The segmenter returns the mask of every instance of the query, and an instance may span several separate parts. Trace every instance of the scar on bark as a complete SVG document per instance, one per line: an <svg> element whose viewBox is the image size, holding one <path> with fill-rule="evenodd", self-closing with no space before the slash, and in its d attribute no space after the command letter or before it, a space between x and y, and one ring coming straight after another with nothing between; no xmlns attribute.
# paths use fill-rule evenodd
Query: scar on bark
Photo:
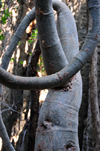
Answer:
<svg viewBox="0 0 100 151"><path fill-rule="evenodd" d="M43 127L45 131L48 127L48 129L54 126L52 122L50 120L46 119L41 125L41 127Z"/></svg>
<svg viewBox="0 0 100 151"><path fill-rule="evenodd" d="M46 13L45 13L42 11L40 7L39 6L36 10L36 14L39 15L45 15L43 16L48 15L52 12Z"/></svg>
<svg viewBox="0 0 100 151"><path fill-rule="evenodd" d="M56 90L63 91L72 91L73 79L74 81L75 77L74 75L68 82L61 86L57 87L55 87ZM67 77L69 73L65 73L64 72L63 77ZM58 74L57 74L60 80L64 79Z"/></svg>
<svg viewBox="0 0 100 151"><path fill-rule="evenodd" d="M42 151L40 144L38 144L38 151Z"/></svg>
<svg viewBox="0 0 100 151"><path fill-rule="evenodd" d="M69 143L66 145L65 146L66 151L75 151L76 150L76 146L73 145L73 143Z"/></svg>
<svg viewBox="0 0 100 151"><path fill-rule="evenodd" d="M98 35L95 35L95 39L98 39Z"/></svg>
<svg viewBox="0 0 100 151"><path fill-rule="evenodd" d="M52 46L49 45L47 44L46 43L43 39L42 42L43 46L42 47L46 48L46 49Z"/></svg>

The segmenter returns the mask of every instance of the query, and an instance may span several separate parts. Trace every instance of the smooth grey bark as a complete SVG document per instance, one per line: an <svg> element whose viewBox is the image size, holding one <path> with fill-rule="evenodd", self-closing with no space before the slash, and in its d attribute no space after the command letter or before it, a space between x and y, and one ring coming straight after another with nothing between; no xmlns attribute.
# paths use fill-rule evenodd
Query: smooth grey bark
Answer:
<svg viewBox="0 0 100 151"><path fill-rule="evenodd" d="M51 74L56 72L60 70L68 64L65 54L63 50L57 33L55 21L54 14L52 6L52 1L35 1L36 16L37 24L39 39L40 44L43 57L44 64L47 74Z"/></svg>
<svg viewBox="0 0 100 151"><path fill-rule="evenodd" d="M50 89L45 101L42 106L40 113L38 122L38 126L36 136L35 147L35 151L54 151L61 150L59 151L74 150L79 151L78 136L78 113L81 102L82 92L82 85L81 76L79 72L66 84L68 85L63 85L63 87L56 88L54 89ZM59 31L60 39L61 41L63 36L64 38L64 44L62 41L62 47L66 46L65 47L64 52L66 57L65 61L66 61L68 56L69 56L69 60L74 57L79 50L77 32L75 24L73 17L71 13L69 13L70 23L66 14L70 11L69 10L66 5L61 2L55 0L55 4L58 15L59 22L58 23ZM54 16L51 17L52 7L52 2L49 0L48 1L44 0L41 4L41 0L37 1L35 1L36 5L36 15L38 28L42 29L45 23L44 20L48 20L49 17L49 22L53 24L55 25L55 21L54 23L51 21L54 20ZM54 36L57 31L56 26L51 33L48 29L46 25L44 36L41 31L43 30L38 30L39 34L42 51L43 55L44 54L46 53L46 58L48 58L52 53L52 51L56 51L56 49L53 49L57 46L55 45L51 45L52 41L50 41L51 39L44 37L46 36L48 31L49 37L53 32ZM73 41L73 45L75 44L75 48L72 52L70 46L72 41L71 40L66 40L71 38L71 34L69 34L71 30L72 27L72 33L76 35L72 37ZM47 40L46 43L51 49L51 51L47 54L47 50L45 50L42 44L42 41L44 41ZM52 74L52 70L50 70L46 68L47 73ZM52 62L52 58L49 58L49 64L53 63ZM48 62L44 62L44 64L47 68ZM70 45L63 45L68 41ZM71 28L66 28L71 24L72 22L72 24ZM55 67L56 67L56 62L53 62ZM50 27L54 26L50 24ZM60 61L60 59L57 64L57 66ZM57 53L59 56L59 51ZM42 11L42 15L41 17L41 12ZM67 29L67 32L64 30ZM63 34L66 32L66 35ZM76 43L74 43L75 39ZM37 11L41 10L40 12Z"/></svg>
<svg viewBox="0 0 100 151"><path fill-rule="evenodd" d="M4 124L1 116L1 112L0 115L0 137L2 138L4 147L7 149L5 150L11 151L15 151L15 149L13 147L11 143L8 135Z"/></svg>
<svg viewBox="0 0 100 151"><path fill-rule="evenodd" d="M74 56L76 56L79 50L78 41L78 36L76 30L76 25L75 20L71 12L67 6L63 3L61 1L53 0L53 6L54 8L57 12L57 28L61 44L64 52L69 63L70 61L71 63L71 59L72 60Z"/></svg>
<svg viewBox="0 0 100 151"><path fill-rule="evenodd" d="M12 88L16 87L22 89L37 89L53 87L60 85L61 85L72 77L86 62L92 54L98 42L100 34L99 31L99 27L100 23L99 20L98 22L100 13L99 8L100 10L99 6L100 4L99 0L96 1L90 0L89 3L90 12L93 19L93 24L92 29L89 33L87 37L87 39L84 45L81 50L78 54L72 61L69 65L62 70L62 72L58 72L58 74L54 74L49 76L49 79L48 77L42 78L36 78L32 79L26 78L21 78L17 76L13 76L10 74L6 72L1 68L0 69L0 82L3 84L5 84L12 87ZM19 78L19 85L18 87L17 86L17 80L14 79ZM31 84L35 84L33 86L32 88L30 82L34 82ZM4 77L2 76L12 76L10 77ZM29 87L25 86L28 82L28 86ZM21 81L21 80L25 80L25 81ZM22 83L23 85L22 87L21 85ZM34 81L36 80L38 80L39 81ZM3 82L1 81L3 80ZM57 81L58 79L58 83ZM25 82L25 84L23 83ZM1 79L2 77L2 80Z"/></svg>
<svg viewBox="0 0 100 151"><path fill-rule="evenodd" d="M44 78L45 77L41 78L36 77L32 78L26 78L15 76L14 76L10 74L5 71L0 67L0 83L1 83L9 87L9 88L18 89L41 89L55 87L61 85L67 81L76 73L77 73L88 60L92 55L94 50L97 45L99 40L100 40L100 30L99 32L100 23L99 19L100 13L100 1L98 0L94 2L95 1L91 0L89 1L88 2L88 6L89 12L91 16L92 20L92 26L90 31L89 29L89 31L84 44L82 48L79 52L73 59L70 63L70 64L65 67L59 72L52 75L50 75Z"/></svg>

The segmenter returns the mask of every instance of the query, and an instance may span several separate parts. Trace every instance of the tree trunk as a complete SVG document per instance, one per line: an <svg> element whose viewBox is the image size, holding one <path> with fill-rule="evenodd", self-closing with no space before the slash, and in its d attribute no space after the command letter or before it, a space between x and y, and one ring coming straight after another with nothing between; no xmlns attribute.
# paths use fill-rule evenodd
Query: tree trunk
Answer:
<svg viewBox="0 0 100 151"><path fill-rule="evenodd" d="M70 90L58 89L60 90L55 89L49 90L49 92L46 99L41 108L40 113L38 124L37 132L36 137L36 141L35 150L37 151L41 150L42 151L57 151L57 150L61 151L65 151L69 149L79 151L78 136L78 113L81 102L81 95L82 87L80 74L78 73L73 79L70 84L69 89Z"/></svg>
<svg viewBox="0 0 100 151"><path fill-rule="evenodd" d="M82 83L80 73L78 72L80 69L87 61L93 53L94 49L97 45L100 34L99 29L100 23L99 21L100 11L99 4L100 6L100 1L98 0L95 1L91 0L88 1L88 5L91 16L93 20L91 29L88 33L87 38L84 45L79 53L78 52L79 49L76 28L75 23L71 22L71 18L74 21L73 17L71 16L69 11L68 17L64 11L68 8L63 5L62 7L62 3L57 1L58 7L55 0L55 10L57 7L58 21L58 34L57 32L53 13L52 4L52 0L45 0L43 1L39 0L35 1L36 7L37 24L39 33L39 38L45 65L46 71L49 76L40 78L36 77L32 78L33 77L26 77L14 76L4 70L0 66L0 82L5 85L11 88L15 89L36 89L51 88L45 101L42 107L40 112L39 123L37 131L36 139L35 150L41 150L45 151L50 150L79 150L78 139L78 115L81 99ZM18 38L16 44L21 36L17 33ZM66 21L65 17L70 20ZM19 32L22 29L19 27ZM75 34L73 30L73 29L75 29ZM16 34L14 38L16 39ZM75 50L73 49L75 45ZM66 44L68 41L68 45ZM1 130L0 134L2 134Z"/></svg>
<svg viewBox="0 0 100 151"><path fill-rule="evenodd" d="M97 49L96 49L92 57L91 63L90 76L90 101L91 105L92 121L93 128L94 140L94 150L96 151L100 151L100 122L99 109L98 100L98 96L97 81Z"/></svg>
<svg viewBox="0 0 100 151"><path fill-rule="evenodd" d="M45 101L42 106L39 117L38 124L37 132L36 134L35 151L60 151L73 150L79 151L78 136L78 112L80 107L82 94L82 83L80 73L77 73L67 84L57 88L51 89L49 91ZM54 34L55 38L52 42L51 40L53 39L49 39L51 35L46 39L46 33L45 35L46 29L44 28L43 27L44 31L41 30L44 25L48 28L49 26L53 27L53 23L55 25L53 17L51 13L52 12L52 8L50 0L47 4L44 0L44 2L41 6L41 10L47 14L49 15L44 15L40 18L39 14L37 14L37 21L39 32L40 42L44 59L45 59L44 63L46 70L47 74L50 74L60 70L61 66L65 66L66 62L67 64L66 57L69 63L74 56L75 56L79 49L76 28L73 17L72 17L70 12L67 7L67 6L59 2L58 1L58 6L56 2L55 0L54 2L54 8L57 10L58 14L58 30L59 36L62 46L59 44L59 40L57 36L56 32L54 28L52 28L50 32ZM48 26L45 21L45 17L49 18L50 25ZM59 57L56 57L54 61L53 57L55 57L56 53L56 48L57 50L57 56L60 56L59 60L55 61ZM40 1L36 2L36 12L39 9L38 6L38 5ZM49 46L49 50L46 50L46 46L43 44L46 43L47 47ZM54 56L50 59L51 52ZM64 63L60 64L62 59L63 57L63 62ZM62 56L65 53L66 58ZM68 28L70 24L72 28ZM68 29L66 32L63 30ZM73 45L70 45L72 41ZM62 51L62 47L64 51L63 53ZM55 52L53 52L53 49L55 49ZM54 68L57 66L58 64L58 68ZM67 16L67 11L69 16ZM43 24L43 20L44 22L46 24ZM74 34L71 34L71 30L72 32ZM46 60L47 57L49 61ZM61 77L58 74L59 78ZM47 10L45 9L43 8L47 8ZM71 42L70 40L71 37ZM56 40L57 42L54 41ZM59 46L59 51L58 49ZM72 48L74 47L75 49Z"/></svg>
<svg viewBox="0 0 100 151"><path fill-rule="evenodd" d="M30 95L31 111L30 119L29 124L30 122L29 133L28 146L28 150L30 151L33 151L35 144L35 140L36 130L38 122L39 108L39 92L37 89L36 91L34 90L32 91L30 91ZM39 57L41 53L39 42L39 40L38 40L35 48L30 61L28 65L27 72L27 76L31 76L29 77L34 76L32 77L37 76L38 76L37 73L37 65Z"/></svg>

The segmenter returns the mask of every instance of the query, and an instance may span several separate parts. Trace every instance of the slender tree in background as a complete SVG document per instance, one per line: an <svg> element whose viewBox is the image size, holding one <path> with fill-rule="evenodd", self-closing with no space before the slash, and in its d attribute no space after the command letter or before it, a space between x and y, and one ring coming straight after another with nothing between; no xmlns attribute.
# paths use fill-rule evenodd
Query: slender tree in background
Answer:
<svg viewBox="0 0 100 151"><path fill-rule="evenodd" d="M0 67L0 83L1 83L11 88L16 89L38 89L51 88L43 105L40 113L36 137L35 150L38 151L47 151L51 150L54 151L58 150L62 151L67 150L74 150L79 151L78 138L78 115L80 104L81 104L82 86L81 76L79 72L78 72L82 67L88 60L92 55L94 50L98 43L100 36L99 28L100 24L99 17L100 19L100 0L88 0L88 7L92 20L92 25L91 29L88 33L85 43L79 53L77 33L76 28L75 22L72 15L70 11L65 4L59 1L53 1L53 6L57 13L58 17L57 21L58 25L58 34L57 31L53 11L52 4L52 0L36 0L35 3L35 13L34 9L27 15L19 26L18 30L17 30L7 51L4 57L6 65L6 69L9 62L12 53L14 49L26 28L29 23L34 19L36 13L37 24L39 36L39 40L44 61L46 71L49 76L44 77L40 78L36 77L32 78L16 76L10 74ZM1 123L0 136L2 137L5 144L7 150L15 150L11 146L5 130L2 121L1 117Z"/></svg>
<svg viewBox="0 0 100 151"><path fill-rule="evenodd" d="M95 146L94 150L96 151L99 151L100 149L100 121L99 110L98 99L97 84L97 48L94 52L94 53L91 60L90 76L90 102L91 106L92 122L93 128L94 144L94 148Z"/></svg>

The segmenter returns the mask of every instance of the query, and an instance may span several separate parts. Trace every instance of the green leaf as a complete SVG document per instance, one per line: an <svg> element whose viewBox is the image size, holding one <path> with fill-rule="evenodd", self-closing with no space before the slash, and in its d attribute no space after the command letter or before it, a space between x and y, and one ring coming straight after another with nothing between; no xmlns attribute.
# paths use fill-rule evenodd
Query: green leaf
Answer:
<svg viewBox="0 0 100 151"><path fill-rule="evenodd" d="M23 61L18 62L23 65Z"/></svg>
<svg viewBox="0 0 100 151"><path fill-rule="evenodd" d="M1 18L2 24L5 24L7 19L6 16L2 16Z"/></svg>
<svg viewBox="0 0 100 151"><path fill-rule="evenodd" d="M32 52L28 55L32 56Z"/></svg>
<svg viewBox="0 0 100 151"><path fill-rule="evenodd" d="M32 32L32 36L36 35L34 34L36 33Z"/></svg>
<svg viewBox="0 0 100 151"><path fill-rule="evenodd" d="M44 59L42 58L44 57L40 56L40 60Z"/></svg>
<svg viewBox="0 0 100 151"><path fill-rule="evenodd" d="M28 43L32 43L34 41L32 40L28 40Z"/></svg>
<svg viewBox="0 0 100 151"><path fill-rule="evenodd" d="M28 43L33 43L37 37L38 32L37 29L32 31L32 35L28 41Z"/></svg>
<svg viewBox="0 0 100 151"><path fill-rule="evenodd" d="M38 30L36 28L35 33L36 34L38 34Z"/></svg>
<svg viewBox="0 0 100 151"><path fill-rule="evenodd" d="M11 58L10 61L15 61L15 59L13 58Z"/></svg>
<svg viewBox="0 0 100 151"><path fill-rule="evenodd" d="M4 40L5 39L2 33L2 40Z"/></svg>
<svg viewBox="0 0 100 151"><path fill-rule="evenodd" d="M8 7L6 11L8 12Z"/></svg>
<svg viewBox="0 0 100 151"><path fill-rule="evenodd" d="M40 64L41 65L44 63L41 61Z"/></svg>
<svg viewBox="0 0 100 151"><path fill-rule="evenodd" d="M32 31L32 36L33 36L37 37L38 31L37 29Z"/></svg>
<svg viewBox="0 0 100 151"><path fill-rule="evenodd" d="M18 42L19 45L22 43Z"/></svg>
<svg viewBox="0 0 100 151"><path fill-rule="evenodd" d="M35 39L38 37L36 36L32 37Z"/></svg>
<svg viewBox="0 0 100 151"><path fill-rule="evenodd" d="M43 66L42 71L42 73L43 75L45 70Z"/></svg>
<svg viewBox="0 0 100 151"><path fill-rule="evenodd" d="M2 6L4 9L4 2L2 2Z"/></svg>
<svg viewBox="0 0 100 151"><path fill-rule="evenodd" d="M0 35L0 40L4 40L5 39L3 34Z"/></svg>

